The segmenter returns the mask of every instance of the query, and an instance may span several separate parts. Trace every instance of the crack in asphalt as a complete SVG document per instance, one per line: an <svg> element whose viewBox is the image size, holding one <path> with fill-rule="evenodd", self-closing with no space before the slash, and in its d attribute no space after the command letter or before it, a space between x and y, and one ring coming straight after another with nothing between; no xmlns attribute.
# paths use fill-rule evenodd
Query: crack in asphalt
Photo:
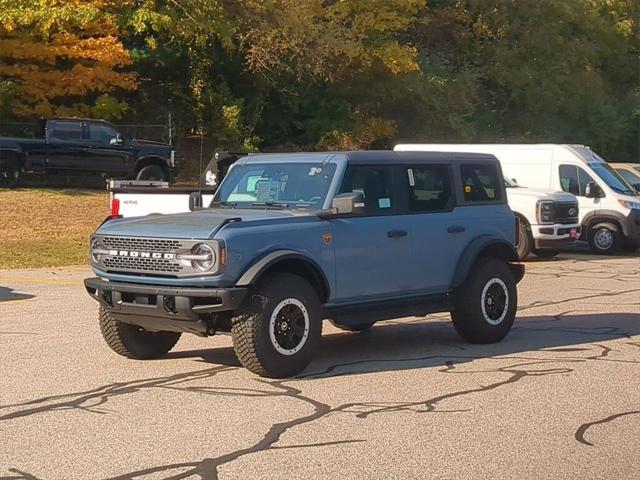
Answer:
<svg viewBox="0 0 640 480"><path fill-rule="evenodd" d="M618 418L630 415L640 414L640 410L634 410L636 411L631 411L614 414L607 417L603 419L590 422L582 424L575 432L575 439L579 442L586 445L591 446L595 446L594 444L588 441L585 437L586 432L592 427L596 425L605 424L617 419Z"/></svg>

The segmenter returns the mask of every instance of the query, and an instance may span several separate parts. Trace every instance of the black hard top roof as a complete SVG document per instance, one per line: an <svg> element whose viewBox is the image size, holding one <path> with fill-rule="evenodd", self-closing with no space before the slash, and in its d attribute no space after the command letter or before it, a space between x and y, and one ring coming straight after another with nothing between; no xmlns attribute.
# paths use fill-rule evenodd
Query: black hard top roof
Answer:
<svg viewBox="0 0 640 480"><path fill-rule="evenodd" d="M361 151L339 152L347 157L348 164L370 164L396 162L418 162L422 163L441 162L444 160L458 159L471 160L493 160L497 162L496 158L490 154L459 152L432 152L410 151L396 151L377 150L373 151Z"/></svg>
<svg viewBox="0 0 640 480"><path fill-rule="evenodd" d="M282 159L288 157L296 157L313 161L328 161L333 157L341 157L346 160L349 164L377 164L400 163L436 163L455 159L464 160L481 160L498 162L497 158L491 154L460 152L440 152L404 151L382 150L364 150L362 151L311 152L269 153L265 154L261 153L252 154L242 159L251 162L258 162L264 160L269 160Z"/></svg>

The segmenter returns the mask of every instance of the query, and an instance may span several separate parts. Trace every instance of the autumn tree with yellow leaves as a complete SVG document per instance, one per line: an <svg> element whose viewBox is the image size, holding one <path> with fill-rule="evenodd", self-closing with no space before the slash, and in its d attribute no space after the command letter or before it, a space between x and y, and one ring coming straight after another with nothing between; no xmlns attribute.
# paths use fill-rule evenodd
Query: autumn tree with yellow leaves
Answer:
<svg viewBox="0 0 640 480"><path fill-rule="evenodd" d="M117 24L118 12L129 2L116 0L0 0L0 103L0 112L11 113L17 117L26 117L60 115L93 115L101 117L119 118L124 112L127 105L109 94L113 92L135 90L137 83L136 74L130 70L131 56L120 40Z"/></svg>

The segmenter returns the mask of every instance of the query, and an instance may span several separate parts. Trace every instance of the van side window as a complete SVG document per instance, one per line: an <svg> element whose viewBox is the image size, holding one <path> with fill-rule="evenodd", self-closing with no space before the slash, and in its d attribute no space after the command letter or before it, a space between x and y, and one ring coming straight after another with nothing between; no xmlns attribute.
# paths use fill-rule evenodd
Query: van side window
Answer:
<svg viewBox="0 0 640 480"><path fill-rule="evenodd" d="M423 166L412 167L407 169L407 174L409 185L409 210L413 212L430 212L448 210L455 204L455 197L451 184L449 169L448 165L425 165Z"/></svg>
<svg viewBox="0 0 640 480"><path fill-rule="evenodd" d="M577 196L584 196L587 184L594 179L585 171L583 169L573 165L562 165L559 167L560 181L563 191L571 193Z"/></svg>
<svg viewBox="0 0 640 480"><path fill-rule="evenodd" d="M463 185L464 199L467 202L481 202L498 201L502 200L502 187L500 184L500 178L496 164L489 164L475 163L461 165L461 176Z"/></svg>
<svg viewBox="0 0 640 480"><path fill-rule="evenodd" d="M354 166L352 165L347 168L343 182L340 189L340 193L358 192L363 194L365 201L365 213L370 214L379 214L392 213L397 211L397 203L393 186L393 174L396 167L382 166Z"/></svg>

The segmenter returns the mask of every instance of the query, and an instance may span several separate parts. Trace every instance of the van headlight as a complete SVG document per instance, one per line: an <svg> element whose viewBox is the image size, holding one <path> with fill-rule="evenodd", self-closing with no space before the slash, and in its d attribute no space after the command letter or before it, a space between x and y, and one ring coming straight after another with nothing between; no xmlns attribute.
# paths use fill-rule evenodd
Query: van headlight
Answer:
<svg viewBox="0 0 640 480"><path fill-rule="evenodd" d="M624 200L618 200L618 201L622 207L630 209L640 209L640 202L636 202Z"/></svg>
<svg viewBox="0 0 640 480"><path fill-rule="evenodd" d="M555 207L554 202L550 201L539 201L536 206L536 213L537 219L539 224L550 224L554 223L555 213Z"/></svg>

